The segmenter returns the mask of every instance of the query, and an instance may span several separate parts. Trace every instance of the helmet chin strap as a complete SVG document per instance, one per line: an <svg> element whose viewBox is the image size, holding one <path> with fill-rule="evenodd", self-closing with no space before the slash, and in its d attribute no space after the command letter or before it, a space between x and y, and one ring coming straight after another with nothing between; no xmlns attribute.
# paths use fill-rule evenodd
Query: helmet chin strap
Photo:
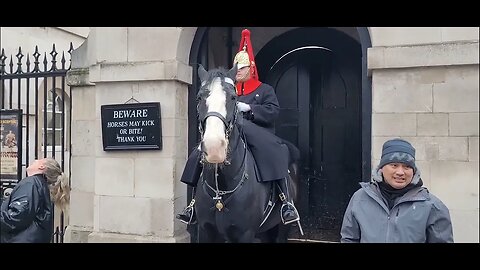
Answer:
<svg viewBox="0 0 480 270"><path fill-rule="evenodd" d="M242 78L239 78L241 79L237 81L240 81L244 82L245 79L248 75L250 71L250 66L248 66L247 73L246 71Z"/></svg>

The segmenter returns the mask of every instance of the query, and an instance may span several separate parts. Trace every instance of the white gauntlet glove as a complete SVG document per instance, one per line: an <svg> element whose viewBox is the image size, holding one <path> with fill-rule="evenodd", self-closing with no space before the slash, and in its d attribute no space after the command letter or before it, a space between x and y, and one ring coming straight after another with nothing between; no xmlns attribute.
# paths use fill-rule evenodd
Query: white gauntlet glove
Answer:
<svg viewBox="0 0 480 270"><path fill-rule="evenodd" d="M238 110L240 110L242 112L247 112L251 110L251 109L250 105L247 104L242 102L238 102L237 105Z"/></svg>

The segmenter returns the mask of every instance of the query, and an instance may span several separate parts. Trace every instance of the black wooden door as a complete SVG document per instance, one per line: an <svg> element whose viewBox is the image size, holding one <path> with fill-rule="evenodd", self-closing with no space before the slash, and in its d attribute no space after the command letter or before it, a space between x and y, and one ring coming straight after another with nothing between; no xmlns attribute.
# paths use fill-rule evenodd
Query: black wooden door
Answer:
<svg viewBox="0 0 480 270"><path fill-rule="evenodd" d="M302 218L301 222L306 235L301 237L296 230L292 231L290 238L305 238L315 240L338 241L343 214L352 193L356 190L361 179L361 120L360 116L361 66L348 58L339 59L329 50L305 50L290 54L279 61L267 75L266 82L275 87L281 108L279 119L275 122L277 135L290 141L299 147L301 154L301 183L298 207Z"/></svg>

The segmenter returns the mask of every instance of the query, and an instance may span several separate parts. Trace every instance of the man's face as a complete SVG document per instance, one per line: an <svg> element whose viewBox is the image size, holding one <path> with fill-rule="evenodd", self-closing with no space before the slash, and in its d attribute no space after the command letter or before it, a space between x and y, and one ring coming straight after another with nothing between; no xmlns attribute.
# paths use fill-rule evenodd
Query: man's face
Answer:
<svg viewBox="0 0 480 270"><path fill-rule="evenodd" d="M244 82L249 80L251 76L250 71L250 66L245 66L247 67L243 67L237 70L236 77L236 81L239 82Z"/></svg>
<svg viewBox="0 0 480 270"><path fill-rule="evenodd" d="M401 189L405 187L410 184L413 178L414 172L413 168L403 163L391 163L387 164L381 169L382 171L384 181L388 183L391 186L396 189Z"/></svg>

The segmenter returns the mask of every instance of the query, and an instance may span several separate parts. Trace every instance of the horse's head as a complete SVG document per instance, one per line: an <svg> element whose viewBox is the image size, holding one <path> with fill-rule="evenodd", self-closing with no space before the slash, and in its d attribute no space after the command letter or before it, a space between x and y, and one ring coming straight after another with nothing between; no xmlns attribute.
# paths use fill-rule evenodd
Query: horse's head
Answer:
<svg viewBox="0 0 480 270"><path fill-rule="evenodd" d="M236 65L228 71L222 68L218 69L213 69L207 72L201 64L198 70L198 74L201 81L201 88L198 93L197 100L198 101L197 110L199 122L199 128L202 138L201 146L207 162L212 163L222 163L226 160L229 141L229 137L237 118L237 109L236 104L237 98L234 81L237 70Z"/></svg>

